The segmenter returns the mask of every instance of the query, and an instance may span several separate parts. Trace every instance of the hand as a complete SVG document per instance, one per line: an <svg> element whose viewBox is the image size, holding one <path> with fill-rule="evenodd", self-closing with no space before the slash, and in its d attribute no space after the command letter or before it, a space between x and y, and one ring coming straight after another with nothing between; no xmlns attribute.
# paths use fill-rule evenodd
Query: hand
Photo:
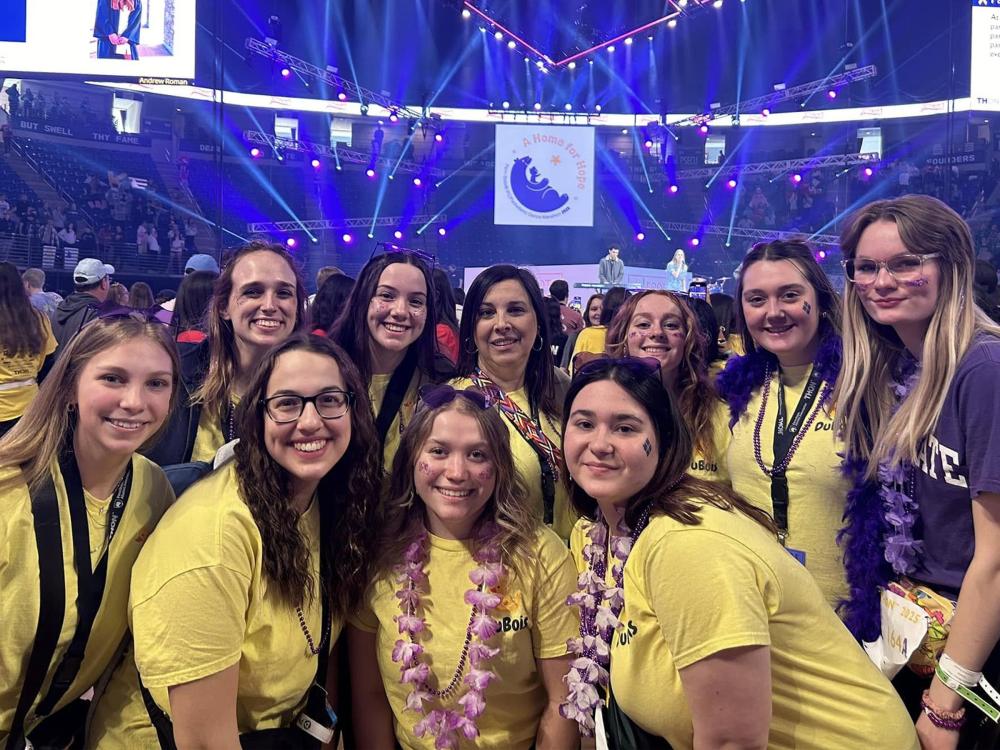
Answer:
<svg viewBox="0 0 1000 750"><path fill-rule="evenodd" d="M926 715L922 713L916 723L917 734L922 750L956 750L958 746L959 731L946 730L934 726Z"/></svg>

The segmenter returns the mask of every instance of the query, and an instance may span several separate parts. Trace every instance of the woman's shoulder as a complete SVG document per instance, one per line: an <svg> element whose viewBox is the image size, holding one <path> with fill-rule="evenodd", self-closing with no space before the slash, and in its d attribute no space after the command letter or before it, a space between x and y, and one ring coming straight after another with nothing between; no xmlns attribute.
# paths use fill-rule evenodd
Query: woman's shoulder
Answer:
<svg viewBox="0 0 1000 750"><path fill-rule="evenodd" d="M1000 364L1000 337L987 332L982 332L974 338L960 362L958 368L958 372L967 371L983 364L994 365ZM1000 368L996 372L1000 378Z"/></svg>

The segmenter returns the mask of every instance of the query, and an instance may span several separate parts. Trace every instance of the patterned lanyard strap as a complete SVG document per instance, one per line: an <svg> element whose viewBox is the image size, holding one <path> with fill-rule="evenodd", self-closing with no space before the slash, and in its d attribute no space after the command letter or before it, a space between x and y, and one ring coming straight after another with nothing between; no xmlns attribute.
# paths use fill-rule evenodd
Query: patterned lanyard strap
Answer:
<svg viewBox="0 0 1000 750"><path fill-rule="evenodd" d="M558 481L560 476L559 467L562 457L561 449L549 439L542 429L538 417L529 416L514 402L512 398L496 385L481 369L477 368L470 378L475 386L495 398L497 406L519 432L544 459L555 480Z"/></svg>

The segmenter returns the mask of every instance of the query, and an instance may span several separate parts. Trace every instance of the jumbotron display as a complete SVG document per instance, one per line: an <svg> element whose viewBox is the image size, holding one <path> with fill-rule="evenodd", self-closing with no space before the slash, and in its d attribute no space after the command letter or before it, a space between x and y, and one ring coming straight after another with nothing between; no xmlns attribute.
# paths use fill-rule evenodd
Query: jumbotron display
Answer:
<svg viewBox="0 0 1000 750"><path fill-rule="evenodd" d="M129 80L146 83L187 83L195 77L196 0L50 0L40 3L23 0L7 0L0 24L0 67L7 75L68 76L96 79Z"/></svg>

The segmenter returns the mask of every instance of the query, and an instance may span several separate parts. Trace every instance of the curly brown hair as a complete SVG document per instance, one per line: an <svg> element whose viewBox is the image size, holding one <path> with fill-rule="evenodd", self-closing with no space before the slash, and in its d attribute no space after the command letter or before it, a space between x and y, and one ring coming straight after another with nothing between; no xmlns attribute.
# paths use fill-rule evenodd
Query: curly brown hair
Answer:
<svg viewBox="0 0 1000 750"><path fill-rule="evenodd" d="M677 294L662 290L648 290L633 295L621 306L609 326L606 338L606 353L613 357L627 356L627 333L639 301L651 295L660 295L673 302L680 312L686 332L683 358L678 370L675 399L694 439L694 447L703 457L717 457L714 441L713 418L714 408L719 398L708 377L702 341L706 334L702 330L697 318L687 304Z"/></svg>
<svg viewBox="0 0 1000 750"><path fill-rule="evenodd" d="M473 529L472 538L479 538L478 532L484 524L494 521L500 528L499 547L503 564L515 570L531 558L533 543L542 523L532 509L526 485L514 462L507 425L495 408L481 409L462 396L457 398L437 408L428 408L421 403L403 435L393 463L384 521L376 542L377 560L375 578L387 576L402 559L405 550L419 532L424 522L425 505L415 490L414 477L415 465L421 449L429 437L437 416L446 411L457 411L473 417L479 425L485 442L490 448L496 473L495 489Z"/></svg>
<svg viewBox="0 0 1000 750"><path fill-rule="evenodd" d="M266 450L264 439L265 408L263 402L272 372L280 356L291 351L302 351L330 357L338 366L348 391L355 395L349 413L351 436L345 454L320 482L317 493L321 527L320 545L330 554L321 555L323 589L335 617L345 616L361 599L371 571L371 543L377 519L380 478L378 441L365 385L353 363L339 346L324 337L301 333L272 348L261 361L236 412L241 438L235 449L239 493L251 512L262 537L264 574L283 600L297 606L310 599L314 581L309 571L309 551L298 528L299 516L290 504L291 476Z"/></svg>

